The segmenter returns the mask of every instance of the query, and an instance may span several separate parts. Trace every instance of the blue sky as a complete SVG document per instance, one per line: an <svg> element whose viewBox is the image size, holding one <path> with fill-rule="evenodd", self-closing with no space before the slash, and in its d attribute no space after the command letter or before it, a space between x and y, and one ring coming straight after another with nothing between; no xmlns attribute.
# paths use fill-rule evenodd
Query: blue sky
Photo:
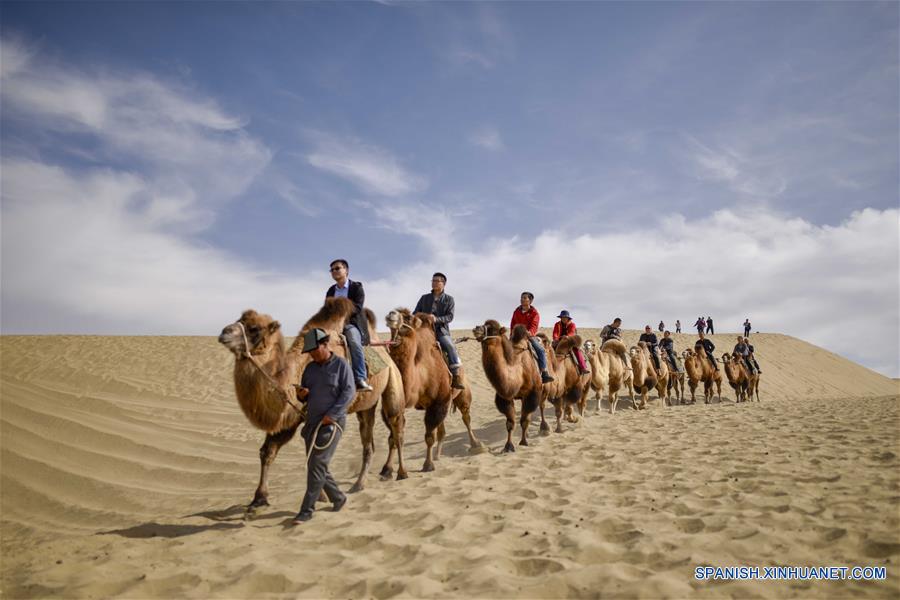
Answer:
<svg viewBox="0 0 900 600"><path fill-rule="evenodd" d="M4 333L182 333L211 335L249 306L275 315L290 333L314 310L329 282L327 262L338 255L350 259L351 276L364 281L375 313L414 303L435 270L445 271L458 306L457 326L508 316L523 288L534 292L546 325L561 307L571 309L580 325L600 326L618 314L632 327L710 314L734 331L748 315L759 329L798 335L895 377L900 373L898 166L898 3L82 3L2 3L2 52L2 328Z"/></svg>

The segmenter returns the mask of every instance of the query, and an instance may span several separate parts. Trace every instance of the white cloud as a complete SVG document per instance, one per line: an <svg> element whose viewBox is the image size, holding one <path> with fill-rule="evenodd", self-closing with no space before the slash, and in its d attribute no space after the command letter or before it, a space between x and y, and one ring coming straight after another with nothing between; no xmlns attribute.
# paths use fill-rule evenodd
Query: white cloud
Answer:
<svg viewBox="0 0 900 600"><path fill-rule="evenodd" d="M323 133L314 133L313 137L316 148L306 158L310 165L349 181L366 193L392 197L402 196L427 189L427 179L411 172L402 166L397 158L388 151L375 145L366 143L354 138L343 138Z"/></svg>
<svg viewBox="0 0 900 600"><path fill-rule="evenodd" d="M547 325L559 309L568 308L581 326L600 326L617 314L631 327L679 318L687 324L700 314L713 315L721 331L736 330L747 316L760 331L776 331L798 336L893 376L900 374L898 347L900 288L900 212L869 209L853 214L838 226L819 226L761 209L746 214L726 209L690 223L680 215L633 231L572 237L550 230L530 240L498 238L468 246L455 242L453 215L425 212L421 206L402 203L393 208L371 205L383 225L430 241L420 259L397 260L394 272L379 280L354 272L366 284L368 303L380 317L396 305L410 306L426 290L431 272L439 269L449 275L448 290L457 300L455 327L468 327L487 318L507 319L523 289L532 290ZM291 333L317 308L328 282L318 273L300 276L253 265L247 259L189 243L159 229L138 207L146 182L133 175L104 171L81 175L26 160L4 163L2 260L3 332L44 332L213 334L249 306L273 314Z"/></svg>
<svg viewBox="0 0 900 600"><path fill-rule="evenodd" d="M487 126L481 128L469 135L469 141L474 145L493 151L499 151L504 149L505 147L499 131L494 127Z"/></svg>
<svg viewBox="0 0 900 600"><path fill-rule="evenodd" d="M159 208L157 215L196 228L207 226L211 219L210 208L242 193L270 161L271 153L265 146L244 131L242 120L227 114L214 101L142 73L115 73L77 69L68 64L52 62L32 53L21 42L5 39L2 48L4 59L1 97L5 116L50 136L57 150L107 163L127 165L147 178ZM90 137L92 150L86 153L84 137L72 140L71 134Z"/></svg>
<svg viewBox="0 0 900 600"><path fill-rule="evenodd" d="M731 191L746 197L767 200L777 198L787 190L787 181L780 172L779 165L763 157L749 157L733 148L727 147L716 149L705 144L693 137L688 136L689 144L693 150L691 155L697 168L697 176L702 179L725 183Z"/></svg>

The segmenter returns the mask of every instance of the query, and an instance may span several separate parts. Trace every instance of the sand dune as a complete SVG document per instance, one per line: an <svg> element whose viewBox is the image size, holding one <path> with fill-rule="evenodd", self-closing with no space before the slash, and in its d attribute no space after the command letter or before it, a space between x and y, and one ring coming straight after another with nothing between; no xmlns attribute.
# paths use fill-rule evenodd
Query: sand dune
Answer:
<svg viewBox="0 0 900 600"><path fill-rule="evenodd" d="M366 491L355 494L340 515L321 510L309 524L292 529L285 526L298 509L305 481L301 443L289 444L275 463L270 482L271 507L249 522L242 516L256 483L261 433L249 426L236 405L230 375L233 358L211 337L110 337L64 336L0 338L0 448L0 530L3 597L511 597L859 596L898 597L900 550L900 405L900 383L788 335L764 334L752 338L763 367L762 403L735 405L730 388L722 404L661 408L654 398L649 411L635 412L623 401L616 416L590 414L582 423L565 425L566 432L541 438L532 424L532 446L500 456L505 429L480 365L480 348L474 341L459 345L474 390L473 427L492 452L470 456L459 414L448 415L448 442L435 473L420 473L424 450L422 413L409 412L406 452L411 478L402 482L377 480L385 456L386 432L380 422L376 433L377 455ZM886 565L888 581L697 582L693 567L701 565ZM360 461L359 437L348 430L331 469L343 487L349 487ZM731 349L734 334L712 336L720 351ZM680 335L675 342L683 348L694 336ZM597 330L583 330L582 336L597 339ZM627 332L626 343L636 342L638 332Z"/></svg>

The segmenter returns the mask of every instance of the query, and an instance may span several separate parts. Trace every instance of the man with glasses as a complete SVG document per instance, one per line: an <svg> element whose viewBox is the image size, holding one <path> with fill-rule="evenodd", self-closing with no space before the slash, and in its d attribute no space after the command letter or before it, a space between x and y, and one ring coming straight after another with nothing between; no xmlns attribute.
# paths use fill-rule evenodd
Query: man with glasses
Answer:
<svg viewBox="0 0 900 600"><path fill-rule="evenodd" d="M361 282L349 280L349 265L345 259L336 259L330 263L330 273L335 282L326 292L326 298L335 297L347 298L353 302L355 310L344 327L343 332L347 340L356 389L369 392L373 389L367 381L367 369L363 350L363 346L370 343L366 318L364 312L365 293Z"/></svg>
<svg viewBox="0 0 900 600"><path fill-rule="evenodd" d="M417 313L421 312L430 314L434 316L434 327L437 340L442 349L446 353L449 366L452 376L451 386L456 389L464 389L459 374L461 362L451 337L448 325L454 318L455 303L453 297L445 293L446 275L437 271L432 277L431 284L432 292L421 296L413 312Z"/></svg>

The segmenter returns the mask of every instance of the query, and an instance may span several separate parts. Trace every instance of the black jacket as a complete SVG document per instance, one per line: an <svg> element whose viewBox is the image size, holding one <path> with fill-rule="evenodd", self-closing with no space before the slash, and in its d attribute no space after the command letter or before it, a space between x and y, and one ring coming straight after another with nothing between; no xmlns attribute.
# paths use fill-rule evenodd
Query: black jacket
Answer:
<svg viewBox="0 0 900 600"><path fill-rule="evenodd" d="M706 352L711 353L715 350L715 346L711 340L708 339L698 340L697 343L701 345L706 351Z"/></svg>
<svg viewBox="0 0 900 600"><path fill-rule="evenodd" d="M655 350L658 343L658 339L656 335L652 333L643 333L638 340L647 343L651 350Z"/></svg>
<svg viewBox="0 0 900 600"><path fill-rule="evenodd" d="M455 303L453 297L443 292L436 300L431 292L421 296L413 312L415 313L422 312L434 315L435 319L434 327L437 336L450 335L450 331L448 325L454 318Z"/></svg>
<svg viewBox="0 0 900 600"><path fill-rule="evenodd" d="M355 307L355 311L351 316L347 323L353 324L360 331L363 345L369 345L370 341L367 320L363 310L365 298L365 293L361 282L350 280L349 284L348 299L352 301ZM333 284L326 293L326 298L335 297L336 284Z"/></svg>
<svg viewBox="0 0 900 600"><path fill-rule="evenodd" d="M674 340L671 338L665 338L665 337L659 341L659 346L667 352L672 354L674 351Z"/></svg>

